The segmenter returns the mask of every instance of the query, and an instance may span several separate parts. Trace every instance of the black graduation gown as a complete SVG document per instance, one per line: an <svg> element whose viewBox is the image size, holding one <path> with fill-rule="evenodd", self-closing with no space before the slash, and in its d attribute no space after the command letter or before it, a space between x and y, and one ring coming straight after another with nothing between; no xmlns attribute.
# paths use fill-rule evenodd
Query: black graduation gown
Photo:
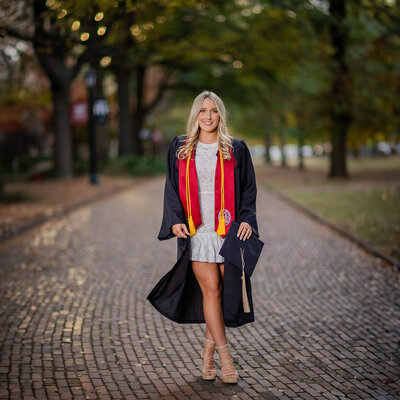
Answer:
<svg viewBox="0 0 400 400"><path fill-rule="evenodd" d="M190 234L185 238L177 238L177 261L170 271L164 275L151 291L146 298L162 315L178 323L204 323L203 304L202 292L192 269L192 262L190 258ZM237 162L234 168L235 192L235 221L239 223L246 222L252 227L252 234L259 236L256 215L256 198L257 190L254 169L248 147L243 140L233 138L233 155ZM162 224L158 236L158 240L165 240L175 237L172 231L172 225L179 223L185 223L188 228L188 222L179 195L179 172L176 151L183 142L186 136L174 137L169 147L167 157L167 169L164 193L164 203ZM250 322L254 322L254 313L250 277L245 275L247 292L251 313L244 313L242 302L242 288L241 271L232 265L225 258L224 267L224 277L222 283L222 302L225 327L237 327Z"/></svg>

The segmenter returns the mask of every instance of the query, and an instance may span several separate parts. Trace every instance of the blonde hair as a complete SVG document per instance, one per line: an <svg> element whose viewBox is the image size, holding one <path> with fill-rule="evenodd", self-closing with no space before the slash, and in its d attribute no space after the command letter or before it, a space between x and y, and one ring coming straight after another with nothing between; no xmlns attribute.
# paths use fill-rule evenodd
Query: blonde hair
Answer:
<svg viewBox="0 0 400 400"><path fill-rule="evenodd" d="M194 100L187 123L186 132L187 130L187 137L186 144L182 144L178 149L176 153L177 158L187 158L191 147L193 147L192 153L196 147L199 137L200 132L199 125L197 118L203 104L204 99L209 98L214 101L220 117L217 129L217 135L218 147L221 152L224 159L231 160L230 149L233 149L233 139L228 130L226 122L226 112L224 104L220 97L213 92L212 91L204 90Z"/></svg>

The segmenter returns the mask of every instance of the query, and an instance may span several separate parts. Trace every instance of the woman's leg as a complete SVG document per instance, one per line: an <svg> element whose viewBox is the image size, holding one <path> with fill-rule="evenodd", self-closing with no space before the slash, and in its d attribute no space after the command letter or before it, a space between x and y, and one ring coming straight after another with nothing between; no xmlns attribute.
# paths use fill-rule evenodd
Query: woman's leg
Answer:
<svg viewBox="0 0 400 400"><path fill-rule="evenodd" d="M209 263L205 262L192 261L192 266L194 273L202 291L203 297L203 311L206 322L206 337L215 341L217 346L221 346L227 342L225 331L225 327L222 308L222 282L224 270L224 264ZM221 351L219 355L221 363L231 358L229 351ZM236 373L233 364L227 364L225 371L226 375L231 371L234 377ZM210 361L211 364L205 366L212 369L214 362ZM212 348L210 355L215 351Z"/></svg>
<svg viewBox="0 0 400 400"><path fill-rule="evenodd" d="M206 335L205 335L207 339L213 340L213 337L210 330L208 326L208 324L206 324ZM220 267L220 272L223 279L224 265L223 263L218 263L219 269Z"/></svg>
<svg viewBox="0 0 400 400"><path fill-rule="evenodd" d="M223 279L224 276L224 263L218 263L220 270L220 272Z"/></svg>
<svg viewBox="0 0 400 400"><path fill-rule="evenodd" d="M206 335L205 335L207 339L213 340L213 337L211 333L207 324L206 325Z"/></svg>
<svg viewBox="0 0 400 400"><path fill-rule="evenodd" d="M226 342L225 328L222 309L222 284L219 267L216 263L201 262L197 261L192 261L192 268L203 294L203 311L207 326L206 337L213 338L217 345L221 345ZM207 336L207 332L211 337Z"/></svg>

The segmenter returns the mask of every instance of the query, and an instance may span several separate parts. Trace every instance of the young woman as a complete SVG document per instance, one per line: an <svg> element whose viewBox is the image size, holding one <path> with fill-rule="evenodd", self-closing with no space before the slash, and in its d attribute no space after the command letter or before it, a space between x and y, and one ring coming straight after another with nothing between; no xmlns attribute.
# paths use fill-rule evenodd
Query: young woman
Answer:
<svg viewBox="0 0 400 400"><path fill-rule="evenodd" d="M165 240L175 236L178 240L178 261L170 271L160 280L147 297L153 306L166 317L178 323L197 323L206 322L205 345L201 354L203 360L202 377L206 380L214 380L217 374L214 362L214 351L217 347L222 374L222 381L226 383L237 383L238 377L228 346L225 327L237 327L254 320L250 278L245 276L250 310L245 312L242 305L241 273L218 253L233 219L240 224L237 236L242 240L246 240L253 234L259 237L256 216L256 196L257 192L254 169L248 147L244 141L230 136L227 128L225 108L221 99L212 91L203 91L194 100L187 125L187 135L174 138L169 147L167 162L167 174L164 193L164 215L158 239Z"/></svg>

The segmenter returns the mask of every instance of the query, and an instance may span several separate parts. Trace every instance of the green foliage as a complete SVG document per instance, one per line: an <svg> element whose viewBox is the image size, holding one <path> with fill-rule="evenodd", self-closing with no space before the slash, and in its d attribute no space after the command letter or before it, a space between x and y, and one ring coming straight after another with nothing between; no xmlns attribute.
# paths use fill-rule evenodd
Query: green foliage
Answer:
<svg viewBox="0 0 400 400"><path fill-rule="evenodd" d="M361 4L349 3L349 20L350 48L347 56L349 61L353 87L353 107L352 111L353 121L349 138L353 148L357 148L369 139L378 140L377 133L380 140L388 139L392 132L396 130L399 123L395 110L400 108L400 99L396 91L400 52L398 23L400 14L397 6L388 6L382 1L374 2L366 1ZM397 26L392 26L391 18L397 18Z"/></svg>
<svg viewBox="0 0 400 400"><path fill-rule="evenodd" d="M32 170L32 169L38 162L42 160L37 157L32 157L27 154L22 155L12 159L8 159L4 157L1 164L1 169L3 177L7 180L14 176L13 164L17 168L19 176L23 176L28 172Z"/></svg>
<svg viewBox="0 0 400 400"><path fill-rule="evenodd" d="M343 178L332 180L326 178L325 173L327 161L325 157L305 158L306 169L314 172L296 173L276 169L268 185L308 208L314 212L331 221L366 241L378 249L400 260L399 246L400 232L400 209L398 205L400 201L400 183L399 179L400 161L400 155L358 158L349 157L350 179Z"/></svg>
<svg viewBox="0 0 400 400"><path fill-rule="evenodd" d="M89 162L91 162L87 159L82 157L75 157L73 163L73 172L74 176L85 174L88 174L89 172L90 166Z"/></svg>
<svg viewBox="0 0 400 400"><path fill-rule="evenodd" d="M105 56L112 58L108 68L113 71L122 66L134 73L140 65L156 67L162 76L170 76L165 82L151 82L152 89L165 85L169 103L162 109L156 110L156 119L167 138L183 133L190 105L194 95L205 89L215 91L227 103L228 121L233 134L263 138L268 134L277 139L283 136L289 141L296 141L302 136L309 143L328 139L330 127L329 112L334 105L330 94L333 66L329 27L332 21L328 8L328 2L247 0L196 1L192 0L83 0L78 2L71 0L49 1L48 2L52 23L68 40L69 57L76 58L88 48L96 49L91 53L98 63ZM399 8L384 1L363 0L359 2L346 2L347 18L342 24L349 32L347 59L352 86L352 123L348 140L354 149L367 140L389 138L399 127L398 111L400 107L398 92L398 77L400 49ZM98 27L106 27L106 35L98 35ZM83 42L80 35L86 31L91 36ZM94 20L99 11L103 17ZM79 28L71 28L79 20ZM132 93L136 88L136 83L132 82Z"/></svg>
<svg viewBox="0 0 400 400"><path fill-rule="evenodd" d="M159 156L152 158L145 156L134 156L130 155L117 158L109 162L104 168L102 172L111 175L145 176L150 176L165 173L165 156Z"/></svg>
<svg viewBox="0 0 400 400"><path fill-rule="evenodd" d="M383 251L394 257L400 257L400 253L395 250L399 248L400 226L400 214L398 205L400 202L400 186L393 185L381 188L354 189L318 190L288 193L291 198L314 211L324 217L338 224L346 230L351 232Z"/></svg>
<svg viewBox="0 0 400 400"><path fill-rule="evenodd" d="M165 156L158 156L154 158L146 156L142 156L126 155L128 156L119 157L106 161L98 162L97 169L99 173L115 176L150 176L165 173ZM74 174L75 176L89 173L90 169L90 160L81 157L74 159Z"/></svg>

